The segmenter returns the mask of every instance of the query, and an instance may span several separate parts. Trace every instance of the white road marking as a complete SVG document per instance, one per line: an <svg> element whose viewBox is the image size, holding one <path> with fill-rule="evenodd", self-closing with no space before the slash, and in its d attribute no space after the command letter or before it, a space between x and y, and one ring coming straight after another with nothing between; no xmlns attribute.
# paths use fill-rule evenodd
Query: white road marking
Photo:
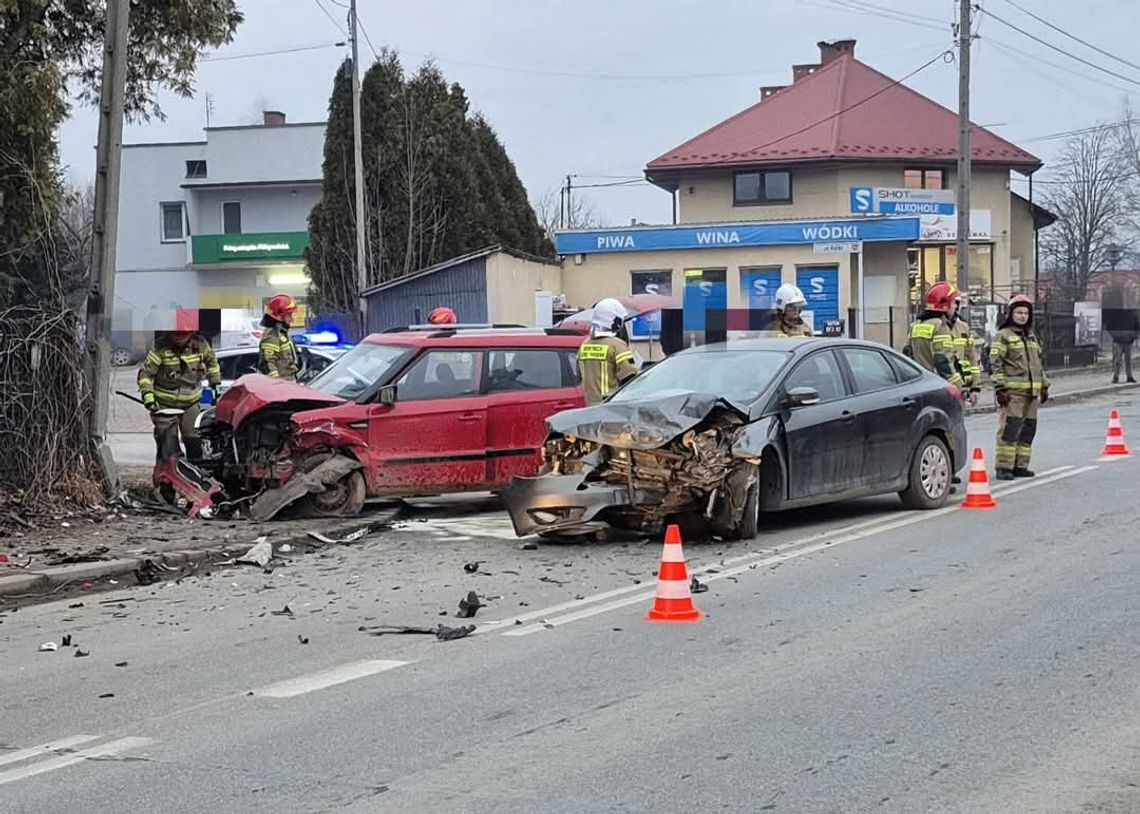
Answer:
<svg viewBox="0 0 1140 814"><path fill-rule="evenodd" d="M37 762L18 768L0 772L0 785L25 779L41 774L65 768L92 759L112 757L133 749L144 747L152 742L150 738L126 737L97 746L86 748L73 753Z"/></svg>
<svg viewBox="0 0 1140 814"><path fill-rule="evenodd" d="M1099 462L1115 462L1129 459L1131 455L1103 455L1095 459Z"/></svg>
<svg viewBox="0 0 1140 814"><path fill-rule="evenodd" d="M290 698L394 669L413 662L390 660L364 660L269 685L260 689L254 690L254 695L272 698Z"/></svg>
<svg viewBox="0 0 1140 814"><path fill-rule="evenodd" d="M749 555L734 559L747 561L734 567L722 569L715 565L691 569L690 574L706 575L705 582L711 582L829 549L959 511L961 507L956 503L938 510L909 512L903 517L876 524L863 524L865 528L824 541L809 542L829 533L821 534L787 547L785 551L771 555ZM528 619L542 619L537 624L518 625L500 634L507 637L526 636L652 599L656 591L639 585L595 595L574 603L568 603L528 614ZM1076 468L1067 466L1043 472L1036 479L1017 484L1004 484L992 491L1005 495L1016 493L1079 475L1097 469L1094 465ZM614 597L618 591L628 593L635 590L633 595L599 605L594 603ZM561 615L553 615L570 607L577 607L575 611Z"/></svg>
<svg viewBox="0 0 1140 814"><path fill-rule="evenodd" d="M89 735L79 735L12 752L0 753L0 766L15 763L35 757L49 755L61 750L69 750L75 747L98 739L99 736Z"/></svg>

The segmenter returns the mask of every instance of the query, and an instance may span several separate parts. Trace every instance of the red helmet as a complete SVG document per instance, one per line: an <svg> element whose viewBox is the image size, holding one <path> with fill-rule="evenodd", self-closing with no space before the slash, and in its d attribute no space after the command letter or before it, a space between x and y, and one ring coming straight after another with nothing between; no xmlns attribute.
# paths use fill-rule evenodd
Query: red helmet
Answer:
<svg viewBox="0 0 1140 814"><path fill-rule="evenodd" d="M432 311L428 318L428 322L435 325L456 324L458 321L455 313L450 307L439 307Z"/></svg>
<svg viewBox="0 0 1140 814"><path fill-rule="evenodd" d="M944 313L949 313L959 293L951 283L945 281L936 283L929 288L925 297L926 310Z"/></svg>
<svg viewBox="0 0 1140 814"><path fill-rule="evenodd" d="M1030 310L1032 312L1034 306L1032 301L1027 295L1016 295L1008 302L1008 309L1010 310L1019 305L1026 305Z"/></svg>
<svg viewBox="0 0 1140 814"><path fill-rule="evenodd" d="M289 324L293 316L298 309L298 305L295 299L291 296L287 294L278 294L271 298L267 304L265 310L266 314L277 321Z"/></svg>
<svg viewBox="0 0 1140 814"><path fill-rule="evenodd" d="M191 339L194 334L194 331L184 330L177 330L169 332L170 339L177 345L184 345Z"/></svg>

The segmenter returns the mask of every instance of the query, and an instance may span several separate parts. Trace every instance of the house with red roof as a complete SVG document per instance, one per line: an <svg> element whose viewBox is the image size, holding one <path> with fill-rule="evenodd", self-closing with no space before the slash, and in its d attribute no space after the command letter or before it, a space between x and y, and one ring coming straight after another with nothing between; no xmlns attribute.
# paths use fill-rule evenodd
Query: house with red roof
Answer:
<svg viewBox="0 0 1140 814"><path fill-rule="evenodd" d="M572 302L647 291L684 297L687 311L697 289L709 308L769 308L776 287L791 281L805 291L814 328L844 322L844 333L902 345L913 306L934 281L956 278L956 225L955 202L958 114L856 59L854 39L819 43L820 62L793 66L791 85L761 88L759 102L648 162L645 177L674 197L674 222L670 225L560 232L556 242L558 253L567 258L562 285ZM1031 177L1043 164L1036 156L977 125L972 132L970 295L975 301L1004 300L1035 275L1035 231L1052 222L1048 213L1010 190L1011 172Z"/></svg>

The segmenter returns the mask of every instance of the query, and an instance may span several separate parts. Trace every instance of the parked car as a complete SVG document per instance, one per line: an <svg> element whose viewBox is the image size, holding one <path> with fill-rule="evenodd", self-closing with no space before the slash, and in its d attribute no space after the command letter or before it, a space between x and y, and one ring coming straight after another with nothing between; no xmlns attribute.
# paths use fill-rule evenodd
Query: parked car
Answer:
<svg viewBox="0 0 1140 814"><path fill-rule="evenodd" d="M613 528L653 532L674 518L700 521L714 534L727 539L753 538L766 512L897 491L908 508L931 509L946 504L954 474L967 462L967 441L961 392L900 354L876 343L827 339L753 339L689 349L669 357L638 376L600 405L559 413L549 418L544 475L518 479L502 494L517 534L584 535Z"/></svg>
<svg viewBox="0 0 1140 814"><path fill-rule="evenodd" d="M258 372L259 349L255 347L236 347L220 349L217 353L222 379L220 393L229 389L235 381L245 375ZM347 351L347 346L305 346L298 345L297 349L302 363L298 379L302 383L313 379Z"/></svg>
<svg viewBox="0 0 1140 814"><path fill-rule="evenodd" d="M546 432L544 420L554 413L585 404L575 361L582 334L552 329L437 329L374 334L336 360L305 387L256 374L240 377L201 421L209 452L206 460L197 463L221 481L231 499L287 486L296 473L310 473L334 459L340 461L337 480L322 492L303 498L309 512L326 516L356 514L367 496L415 496L502 489L515 477L538 474Z"/></svg>

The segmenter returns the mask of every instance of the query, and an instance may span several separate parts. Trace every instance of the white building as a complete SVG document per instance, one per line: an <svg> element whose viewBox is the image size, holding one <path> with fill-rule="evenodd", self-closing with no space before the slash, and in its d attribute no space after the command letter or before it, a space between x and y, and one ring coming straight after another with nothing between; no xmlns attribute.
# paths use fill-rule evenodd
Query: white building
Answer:
<svg viewBox="0 0 1140 814"><path fill-rule="evenodd" d="M177 311L197 311L200 331L228 345L240 340L262 313L266 299L277 293L290 293L303 304L309 283L302 257L308 242L308 215L320 197L325 123L286 124L284 113L265 112L262 125L206 128L206 141L124 145L115 290L116 346L123 345L127 332L133 332L135 349L150 340L151 331L173 328Z"/></svg>

